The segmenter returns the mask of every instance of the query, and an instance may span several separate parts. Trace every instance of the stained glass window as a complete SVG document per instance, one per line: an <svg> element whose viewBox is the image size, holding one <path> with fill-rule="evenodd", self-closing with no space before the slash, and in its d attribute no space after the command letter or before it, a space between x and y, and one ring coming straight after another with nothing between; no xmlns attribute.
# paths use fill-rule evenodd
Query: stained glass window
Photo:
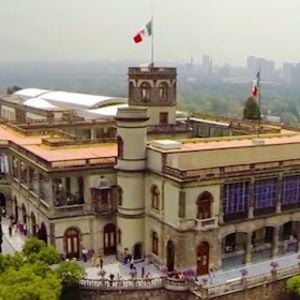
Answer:
<svg viewBox="0 0 300 300"><path fill-rule="evenodd" d="M290 175L292 176L287 176L283 178L282 185L282 203L284 204L295 203L300 202L300 175Z"/></svg>
<svg viewBox="0 0 300 300"><path fill-rule="evenodd" d="M269 207L273 207L276 205L277 191L277 179L275 178L271 178L269 179L259 180L255 182L254 191L255 203L255 207L256 209L260 209Z"/></svg>
<svg viewBox="0 0 300 300"><path fill-rule="evenodd" d="M225 184L224 187L224 214L232 214L247 211L248 207L249 191L249 182L238 182L240 183L235 183Z"/></svg>

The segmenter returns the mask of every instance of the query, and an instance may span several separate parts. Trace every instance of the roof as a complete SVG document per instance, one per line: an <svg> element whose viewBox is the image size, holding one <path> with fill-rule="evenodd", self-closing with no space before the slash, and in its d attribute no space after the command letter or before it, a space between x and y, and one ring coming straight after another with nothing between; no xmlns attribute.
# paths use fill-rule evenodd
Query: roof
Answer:
<svg viewBox="0 0 300 300"><path fill-rule="evenodd" d="M262 137L259 139L249 136L245 136L242 138L233 137L229 139L222 139L216 140L212 138L210 139L194 139L183 141L180 148L167 150L154 147L150 144L148 148L154 149L161 152L180 153L195 151L215 150L233 148L253 147L257 146L280 145L289 144L300 143L300 135L295 133L291 134L287 134L279 136L271 137Z"/></svg>
<svg viewBox="0 0 300 300"><path fill-rule="evenodd" d="M29 88L25 88L27 89L22 89L14 93L15 95L20 96L26 99L39 97L41 95L45 93L50 92L50 91L45 89Z"/></svg>
<svg viewBox="0 0 300 300"><path fill-rule="evenodd" d="M112 105L99 108L95 109L92 109L88 110L88 112L96 115L103 116L116 116L119 108L124 108L128 107L128 104L119 104L115 105Z"/></svg>
<svg viewBox="0 0 300 300"><path fill-rule="evenodd" d="M58 107L53 105L47 101L43 99L39 98L31 98L27 100L23 103L26 107L27 106L40 109L49 110L55 110L59 109Z"/></svg>
<svg viewBox="0 0 300 300"><path fill-rule="evenodd" d="M25 101L29 99L35 99L34 101L27 103L27 106L43 109L49 109L58 107L63 108L75 110L91 109L95 109L100 107L118 104L123 104L128 101L124 98L114 97L93 95L89 94L76 93L63 91L54 91L31 88L29 89L23 89L14 93L14 95L21 97ZM42 101L37 101L38 98Z"/></svg>

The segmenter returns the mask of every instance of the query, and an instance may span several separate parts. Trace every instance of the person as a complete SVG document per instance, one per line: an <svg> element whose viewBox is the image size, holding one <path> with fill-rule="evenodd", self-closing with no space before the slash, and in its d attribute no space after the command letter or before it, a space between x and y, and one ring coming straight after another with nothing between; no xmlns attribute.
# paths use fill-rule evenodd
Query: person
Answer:
<svg viewBox="0 0 300 300"><path fill-rule="evenodd" d="M145 269L144 265L141 269L141 278L144 278L145 274Z"/></svg>
<svg viewBox="0 0 300 300"><path fill-rule="evenodd" d="M213 277L215 276L213 271L213 267L212 266L209 270L208 275L210 280L210 284L214 283L213 282Z"/></svg>
<svg viewBox="0 0 300 300"><path fill-rule="evenodd" d="M84 247L82 247L82 257L84 262L87 262L87 258L88 250Z"/></svg>
<svg viewBox="0 0 300 300"><path fill-rule="evenodd" d="M8 229L9 231L9 236L12 237L12 226L10 224Z"/></svg>
<svg viewBox="0 0 300 300"><path fill-rule="evenodd" d="M134 266L134 262L133 258L131 258L130 263L130 270L133 270Z"/></svg>
<svg viewBox="0 0 300 300"><path fill-rule="evenodd" d="M26 237L27 234L27 227L26 222L23 226L23 232Z"/></svg>
<svg viewBox="0 0 300 300"><path fill-rule="evenodd" d="M111 273L109 276L109 280L110 278L109 283L111 287L113 284L114 276L115 275Z"/></svg>
<svg viewBox="0 0 300 300"><path fill-rule="evenodd" d="M100 264L100 268L103 269L103 260L101 256L99 260Z"/></svg>
<svg viewBox="0 0 300 300"><path fill-rule="evenodd" d="M97 256L95 258L95 264L97 268L100 267L100 258L101 257Z"/></svg>

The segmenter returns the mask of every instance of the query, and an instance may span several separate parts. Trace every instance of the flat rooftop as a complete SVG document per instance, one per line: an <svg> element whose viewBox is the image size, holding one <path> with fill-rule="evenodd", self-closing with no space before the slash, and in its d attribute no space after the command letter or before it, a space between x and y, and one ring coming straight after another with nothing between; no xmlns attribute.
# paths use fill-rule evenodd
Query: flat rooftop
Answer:
<svg viewBox="0 0 300 300"><path fill-rule="evenodd" d="M221 149L238 148L242 148L259 146L278 145L300 143L300 133L291 131L284 131L280 134L277 134L262 136L258 138L254 136L246 136L219 138L195 139L186 140L182 141L181 145L176 149L163 149L155 146L155 144L149 143L148 148L161 152L166 153L180 153L200 151L213 150Z"/></svg>

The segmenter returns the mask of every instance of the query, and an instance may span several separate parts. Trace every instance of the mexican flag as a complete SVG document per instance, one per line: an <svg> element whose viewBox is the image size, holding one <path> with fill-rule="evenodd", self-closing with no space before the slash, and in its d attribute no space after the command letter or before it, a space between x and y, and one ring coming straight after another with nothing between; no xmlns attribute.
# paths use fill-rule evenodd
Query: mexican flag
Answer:
<svg viewBox="0 0 300 300"><path fill-rule="evenodd" d="M259 71L256 76L256 78L253 82L252 91L252 95L254 98L258 97L259 93L260 83L260 71Z"/></svg>
<svg viewBox="0 0 300 300"><path fill-rule="evenodd" d="M135 43L139 43L143 41L146 37L150 37L152 34L152 19L133 37L133 39Z"/></svg>

